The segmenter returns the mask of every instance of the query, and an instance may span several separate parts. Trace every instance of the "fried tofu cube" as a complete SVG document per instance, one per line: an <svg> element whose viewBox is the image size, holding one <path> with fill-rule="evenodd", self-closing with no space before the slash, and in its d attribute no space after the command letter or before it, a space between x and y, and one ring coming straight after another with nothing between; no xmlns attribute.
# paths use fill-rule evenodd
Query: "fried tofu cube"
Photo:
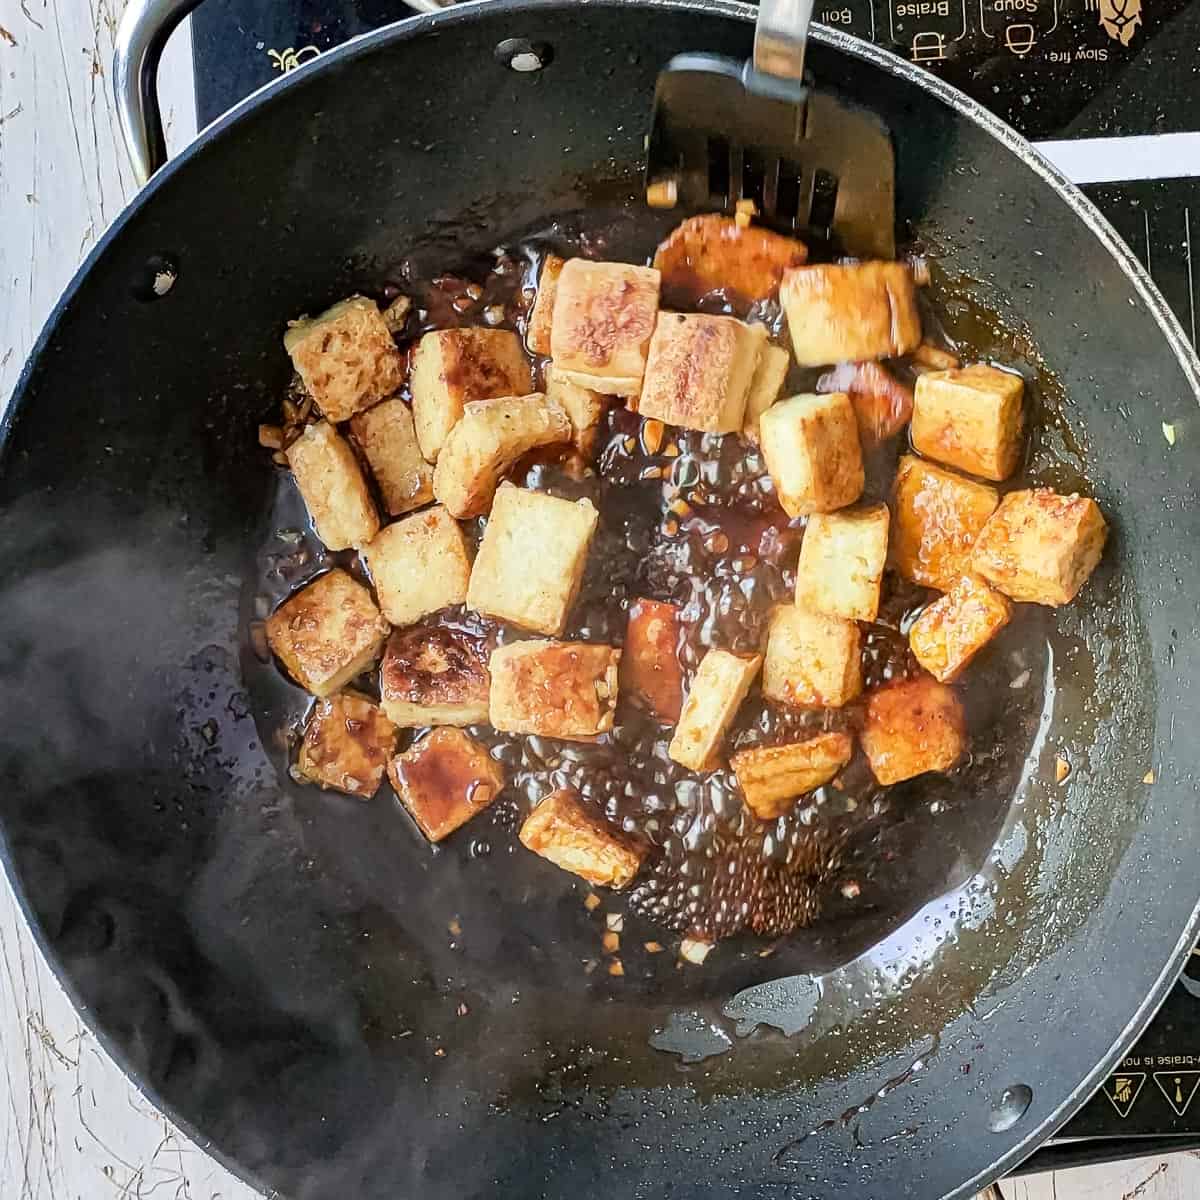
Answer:
<svg viewBox="0 0 1200 1200"><path fill-rule="evenodd" d="M853 750L853 738L846 732L822 733L802 742L743 750L732 755L730 761L747 805L759 820L774 820L789 810L797 798L829 782L850 760Z"/></svg>
<svg viewBox="0 0 1200 1200"><path fill-rule="evenodd" d="M399 798L426 838L433 843L440 842L492 803L504 787L504 774L485 747L457 728L435 728L409 750L391 759L388 765L389 779Z"/></svg>
<svg viewBox="0 0 1200 1200"><path fill-rule="evenodd" d="M509 397L468 403L464 408L462 417L446 437L434 471L433 488L436 497L452 515L461 519L485 514L489 509L501 476L524 454L537 447L570 441L573 429L563 409L548 403L544 394L534 393L523 397Z"/></svg>
<svg viewBox="0 0 1200 1200"><path fill-rule="evenodd" d="M358 692L346 690L317 702L307 724L297 760L298 771L305 778L325 788L368 799L374 796L382 781L388 761L395 752L397 729L372 700Z"/></svg>
<svg viewBox="0 0 1200 1200"><path fill-rule="evenodd" d="M589 500L574 502L505 484L497 492L471 575L466 599L469 606L476 611L552 637L562 632L582 581L589 546L598 524L598 512Z"/></svg>
<svg viewBox="0 0 1200 1200"><path fill-rule="evenodd" d="M614 647L587 643L534 640L509 643L494 650L491 657L490 721L496 729L506 732L538 735L570 740L588 739L613 728L619 685L618 666L622 652Z"/></svg>
<svg viewBox="0 0 1200 1200"><path fill-rule="evenodd" d="M903 263L875 261L847 265L829 264L796 267L786 271L780 292L798 364L811 367L895 357L909 353L920 344L922 336L915 286L910 269Z"/></svg>
<svg viewBox="0 0 1200 1200"><path fill-rule="evenodd" d="M823 395L804 394L779 402L762 414L759 424L761 449L781 506L792 517L818 512L830 512L855 502L863 491L865 476L855 415L849 397L842 392Z"/></svg>
<svg viewBox="0 0 1200 1200"><path fill-rule="evenodd" d="M546 373L546 400L564 410L571 424L573 445L582 455L589 456L593 453L606 406L603 396L598 392L582 387L566 378L551 364Z"/></svg>
<svg viewBox="0 0 1200 1200"><path fill-rule="evenodd" d="M412 407L417 437L423 456L430 462L435 462L449 433L461 418L466 404L474 401L525 395L532 391L531 369L517 334L507 330L484 328L459 328L429 332L421 338L413 355L411 381Z"/></svg>
<svg viewBox="0 0 1200 1200"><path fill-rule="evenodd" d="M379 531L379 518L361 469L351 447L328 422L322 421L308 426L285 452L293 476L318 536L328 549L336 550L362 546Z"/></svg>
<svg viewBox="0 0 1200 1200"><path fill-rule="evenodd" d="M336 304L318 316L292 322L283 339L294 366L322 414L332 423L344 422L358 412L393 394L403 382L403 359L375 302L357 295Z"/></svg>
<svg viewBox="0 0 1200 1200"><path fill-rule="evenodd" d="M873 774L880 785L891 785L931 771L942 772L950 770L962 757L966 749L965 717L960 700L952 688L926 675L890 681L873 690L868 696L861 742Z"/></svg>
<svg viewBox="0 0 1200 1200"><path fill-rule="evenodd" d="M898 380L880 364L875 362L840 364L822 375L817 382L817 392L847 392L855 411L862 447L873 447L897 434L911 419L914 400L912 389Z"/></svg>
<svg viewBox="0 0 1200 1200"><path fill-rule="evenodd" d="M566 261L555 254L548 254L544 260L538 280L534 302L530 314L526 334L526 343L531 353L544 357L551 355L551 330L559 277Z"/></svg>
<svg viewBox="0 0 1200 1200"><path fill-rule="evenodd" d="M969 480L913 456L904 456L900 461L893 488L891 550L892 562L901 575L918 584L947 592L959 578L972 572L971 557L975 541L1000 501L995 488Z"/></svg>
<svg viewBox="0 0 1200 1200"><path fill-rule="evenodd" d="M980 579L965 575L948 592L926 608L910 628L909 639L911 648L920 665L941 682L951 682L959 676L971 660L1012 619L1012 605L1005 597Z"/></svg>
<svg viewBox="0 0 1200 1200"><path fill-rule="evenodd" d="M390 630L367 589L338 567L310 582L280 605L265 624L269 646L295 682L314 695L325 698L374 665Z"/></svg>
<svg viewBox="0 0 1200 1200"><path fill-rule="evenodd" d="M767 335L764 326L747 324L732 317L664 312L659 313L650 347L637 411L645 418L656 418L670 425L716 433L737 432L742 428L749 391Z"/></svg>
<svg viewBox="0 0 1200 1200"><path fill-rule="evenodd" d="M644 852L633 840L608 823L601 813L589 807L577 793L568 789L560 789L545 797L523 822L519 835L522 844L558 867L582 878L591 885L622 889L631 882L639 869Z"/></svg>
<svg viewBox="0 0 1200 1200"><path fill-rule="evenodd" d="M458 524L445 508L437 506L389 524L360 552L373 581L382 612L394 626L407 626L440 609L464 602L471 569L471 562L466 540Z"/></svg>
<svg viewBox="0 0 1200 1200"><path fill-rule="evenodd" d="M854 621L831 617L791 605L779 605L770 618L764 661L762 690L767 699L795 706L839 708L854 700L862 691L861 632Z"/></svg>
<svg viewBox="0 0 1200 1200"><path fill-rule="evenodd" d="M396 397L382 402L352 418L350 422L351 436L369 465L388 515L397 516L424 506L433 500L432 471L420 452L411 411L402 399Z"/></svg>
<svg viewBox="0 0 1200 1200"><path fill-rule="evenodd" d="M776 294L786 268L802 265L807 259L807 248L798 240L774 233L760 226L741 225L734 219L716 213L696 215L680 224L657 249L653 264L662 274L664 291L680 306L693 307L707 294L719 291L744 305Z"/></svg>
<svg viewBox="0 0 1200 1200"><path fill-rule="evenodd" d="M1107 536L1107 524L1095 501L1075 494L1062 495L1046 488L1016 491L1006 495L977 538L972 563L974 570L1014 600L1057 606L1071 602L1099 562Z"/></svg>
<svg viewBox="0 0 1200 1200"><path fill-rule="evenodd" d="M672 725L679 720L683 698L683 676L678 654L680 627L678 605L638 598L629 608L625 642L621 663L621 694L647 710L660 721Z"/></svg>
<svg viewBox="0 0 1200 1200"><path fill-rule="evenodd" d="M798 565L795 598L797 605L830 616L851 620L874 621L878 613L881 583L887 555L890 515L886 505L880 505L828 514L813 513L805 528Z"/></svg>
<svg viewBox="0 0 1200 1200"><path fill-rule="evenodd" d="M567 261L559 275L551 331L551 350L556 367L573 383L605 394L635 396L640 393L647 354L658 311L660 279L659 271L623 263L595 262L575 258Z"/></svg>
<svg viewBox="0 0 1200 1200"><path fill-rule="evenodd" d="M747 398L742 431L742 436L756 446L759 442L759 421L763 413L777 401L782 391L790 364L790 354L782 347L768 343L763 346Z"/></svg>
<svg viewBox="0 0 1200 1200"><path fill-rule="evenodd" d="M762 655L740 655L718 649L708 649L691 682L674 735L668 749L669 756L680 765L697 772L710 771L719 765L722 742L763 663Z"/></svg>
<svg viewBox="0 0 1200 1200"><path fill-rule="evenodd" d="M1023 381L1020 376L982 363L963 368L923 373L916 382L910 434L914 448L923 455L967 473L1000 482L1016 471L1021 453Z"/></svg>
<svg viewBox="0 0 1200 1200"><path fill-rule="evenodd" d="M396 726L407 728L439 725L458 726L487 723L489 716L490 673L488 667L489 649L486 638L464 628L443 623L423 623L392 632L380 668L380 692L383 709Z"/></svg>

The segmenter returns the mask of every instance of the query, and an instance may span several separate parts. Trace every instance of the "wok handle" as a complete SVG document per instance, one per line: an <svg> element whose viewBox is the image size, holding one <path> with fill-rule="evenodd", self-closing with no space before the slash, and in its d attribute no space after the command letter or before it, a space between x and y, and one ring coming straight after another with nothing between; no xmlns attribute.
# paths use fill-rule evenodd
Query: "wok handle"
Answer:
<svg viewBox="0 0 1200 1200"><path fill-rule="evenodd" d="M157 97L157 74L162 51L170 35L200 0L128 0L118 28L114 51L113 74L116 110L137 185L143 186L153 173L166 162L167 156L160 109Z"/></svg>
<svg viewBox="0 0 1200 1200"><path fill-rule="evenodd" d="M119 25L115 42L113 73L115 101L119 122L136 181L140 187L168 160L157 92L157 75L162 52L169 37L201 0L128 0ZM406 0L408 6L421 12L435 12L452 4L454 0Z"/></svg>
<svg viewBox="0 0 1200 1200"><path fill-rule="evenodd" d="M753 66L755 74L777 80L801 82L803 78L806 43L813 10L813 0L761 0L756 24L753 54Z"/></svg>

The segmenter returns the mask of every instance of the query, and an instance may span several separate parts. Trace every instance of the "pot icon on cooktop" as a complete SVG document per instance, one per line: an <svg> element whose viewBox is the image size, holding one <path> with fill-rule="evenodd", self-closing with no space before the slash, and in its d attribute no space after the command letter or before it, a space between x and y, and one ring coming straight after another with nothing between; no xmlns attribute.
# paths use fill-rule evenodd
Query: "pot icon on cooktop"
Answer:
<svg viewBox="0 0 1200 1200"><path fill-rule="evenodd" d="M1015 23L1007 26L1004 35L1004 47L1016 56L1024 56L1031 50L1036 40L1036 30L1032 24L1024 23Z"/></svg>
<svg viewBox="0 0 1200 1200"><path fill-rule="evenodd" d="M947 47L944 35L939 31L926 30L915 34L911 42L912 61L917 62L934 62L944 60L947 56Z"/></svg>

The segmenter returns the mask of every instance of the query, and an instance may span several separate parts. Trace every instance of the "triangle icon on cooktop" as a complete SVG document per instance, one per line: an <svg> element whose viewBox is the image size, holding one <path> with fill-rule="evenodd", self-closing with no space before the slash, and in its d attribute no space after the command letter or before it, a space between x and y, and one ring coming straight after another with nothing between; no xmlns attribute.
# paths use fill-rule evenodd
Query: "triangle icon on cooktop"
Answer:
<svg viewBox="0 0 1200 1200"><path fill-rule="evenodd" d="M1146 1077L1146 1072L1118 1072L1108 1078L1102 1089L1121 1119L1126 1118L1142 1090Z"/></svg>
<svg viewBox="0 0 1200 1200"><path fill-rule="evenodd" d="M1170 1071L1153 1073L1155 1082L1176 1114L1182 1118L1200 1087L1200 1071L1192 1071Z"/></svg>

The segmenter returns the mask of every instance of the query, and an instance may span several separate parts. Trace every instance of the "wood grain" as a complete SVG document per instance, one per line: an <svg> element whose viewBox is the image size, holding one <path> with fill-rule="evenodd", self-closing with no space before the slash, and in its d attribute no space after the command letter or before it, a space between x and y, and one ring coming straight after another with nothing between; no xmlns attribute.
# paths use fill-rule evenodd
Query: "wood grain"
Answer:
<svg viewBox="0 0 1200 1200"><path fill-rule="evenodd" d="M110 96L109 63L122 0L0 0L0 412L46 316L73 272L134 191ZM249 1200L259 1193L231 1175L154 1108L122 1074L102 1045L88 1032L37 947L7 880L0 881L0 1048L7 1102L0 1106L0 1200L133 1200L151 1196L182 1200ZM1004 1182L1005 1200L1188 1200L1200 1194L1200 1159L1179 1155ZM194 133L189 44L183 29L166 51L160 85L169 143L175 149Z"/></svg>

